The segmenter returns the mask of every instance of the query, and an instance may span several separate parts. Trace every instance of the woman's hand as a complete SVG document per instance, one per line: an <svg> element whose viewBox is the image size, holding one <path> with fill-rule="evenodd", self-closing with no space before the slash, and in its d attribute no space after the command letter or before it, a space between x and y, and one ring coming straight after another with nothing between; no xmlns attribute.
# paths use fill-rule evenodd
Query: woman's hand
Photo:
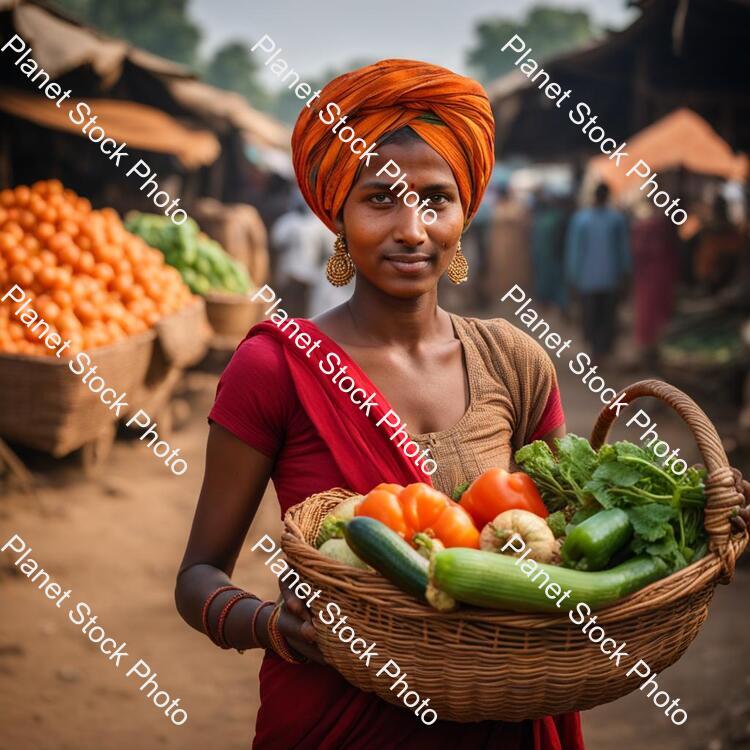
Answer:
<svg viewBox="0 0 750 750"><path fill-rule="evenodd" d="M325 659L315 643L316 636L312 621L312 616L305 603L301 600L280 581L281 594L284 602L282 606L278 621L278 628L287 641L290 647L296 652L317 663L326 664Z"/></svg>

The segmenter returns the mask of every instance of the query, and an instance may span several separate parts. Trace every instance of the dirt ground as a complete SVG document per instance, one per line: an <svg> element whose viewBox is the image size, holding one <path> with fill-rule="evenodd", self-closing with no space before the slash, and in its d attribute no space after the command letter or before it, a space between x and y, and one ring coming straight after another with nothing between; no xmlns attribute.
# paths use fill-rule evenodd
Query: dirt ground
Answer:
<svg viewBox="0 0 750 750"><path fill-rule="evenodd" d="M31 461L40 485L37 499L6 491L0 500L0 537L3 543L16 533L34 550L29 554L72 596L59 610L14 565L15 555L0 553L0 724L0 750L121 750L134 747L197 750L217 745L227 750L249 748L258 701L257 676L260 653L221 652L182 622L173 605L173 585L200 486L212 382L208 377L191 399L192 417L173 439L191 468L177 479L136 440L119 440L100 478L86 481L70 460L55 462L34 456ZM676 727L642 693L636 692L620 700L585 713L583 720L588 749L677 750L726 747L717 738L722 728L745 717L750 649L746 635L750 596L750 567L740 567L732 585L718 589L707 624L681 661L658 677L660 686L679 699L690 716L685 726ZM259 594L273 596L275 578L251 555L248 545L263 533L277 534L280 524L272 488L268 491L238 564L235 582ZM587 435L600 403L565 367L558 368L569 430ZM119 669L67 618L68 605L86 601L109 637L126 642L128 654ZM144 659L157 674L154 680L189 713L187 722L178 728L139 689L141 679L124 673L138 659ZM653 408L661 433L673 445L685 446L681 455L697 460L689 434L667 410ZM636 378L615 369L605 373L616 387ZM618 430L617 436L635 439L631 428ZM745 723L736 731L748 733Z"/></svg>

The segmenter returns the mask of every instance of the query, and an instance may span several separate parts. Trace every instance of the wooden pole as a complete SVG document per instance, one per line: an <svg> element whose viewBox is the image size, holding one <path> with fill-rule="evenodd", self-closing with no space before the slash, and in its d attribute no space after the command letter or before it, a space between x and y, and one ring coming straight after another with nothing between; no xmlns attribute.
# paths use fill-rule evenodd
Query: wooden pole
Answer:
<svg viewBox="0 0 750 750"><path fill-rule="evenodd" d="M5 465L9 469L11 476L15 481L22 491L33 492L34 488L34 480L33 476L6 443L0 437L0 466Z"/></svg>

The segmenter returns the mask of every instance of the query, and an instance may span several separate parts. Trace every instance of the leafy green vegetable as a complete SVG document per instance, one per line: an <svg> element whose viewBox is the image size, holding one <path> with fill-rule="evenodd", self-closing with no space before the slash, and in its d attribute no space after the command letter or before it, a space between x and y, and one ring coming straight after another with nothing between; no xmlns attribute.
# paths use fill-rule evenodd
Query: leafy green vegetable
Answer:
<svg viewBox="0 0 750 750"><path fill-rule="evenodd" d="M219 244L200 231L199 226L192 218L180 225L175 225L167 216L131 212L126 216L125 225L127 230L141 237L147 244L160 250L164 255L167 263L177 268L188 287L196 294L206 294L212 291L222 291L243 294L248 292L251 285L249 276L244 266L227 254Z"/></svg>
<svg viewBox="0 0 750 750"><path fill-rule="evenodd" d="M556 539L565 536L567 522L565 514L563 511L556 511L548 516L545 520L546 520L548 526L553 533Z"/></svg>
<svg viewBox="0 0 750 750"><path fill-rule="evenodd" d="M590 503L588 496L582 489L582 485L589 477L597 456L586 440L572 435L567 435L563 438L557 440L558 458L554 456L548 445L543 441L535 441L516 452L515 460L534 481L550 511L560 510L568 506L580 507Z"/></svg>
<svg viewBox="0 0 750 750"><path fill-rule="evenodd" d="M556 441L556 454L542 441L536 441L518 450L514 459L534 481L550 511L563 511L571 521L568 530L599 510L618 507L626 511L635 532L629 548L632 554L646 554L663 559L673 571L683 567L703 552L706 538L703 526L705 470L692 467L679 477L661 466L659 458L648 448L624 441L602 446L598 452L594 451L586 439L570 434Z"/></svg>
<svg viewBox="0 0 750 750"><path fill-rule="evenodd" d="M627 508L628 516L635 532L645 540L651 542L664 538L670 525L666 523L676 516L674 507L652 503L647 505Z"/></svg>

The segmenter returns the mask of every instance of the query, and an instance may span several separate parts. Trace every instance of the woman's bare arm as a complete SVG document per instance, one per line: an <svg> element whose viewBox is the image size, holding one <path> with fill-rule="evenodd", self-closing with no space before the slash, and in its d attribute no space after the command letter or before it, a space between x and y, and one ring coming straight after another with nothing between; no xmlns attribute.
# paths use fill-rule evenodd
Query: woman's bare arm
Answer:
<svg viewBox="0 0 750 750"><path fill-rule="evenodd" d="M175 597L177 608L183 619L195 629L203 632L202 608L209 595L218 588L231 583L230 577L252 521L256 513L270 477L273 461L248 445L217 424L212 424L209 432L204 479L186 550L176 582ZM242 600L233 607L225 624L225 638L233 648L244 649L253 645L249 625L258 602L254 600ZM308 643L314 639L314 631L309 623L285 611L279 621L281 631L295 648L314 659L318 655L307 650L316 648ZM267 606L260 614L256 629L262 646L269 647L266 625L272 609ZM233 592L227 592L216 597L209 613L209 623L215 626L220 611Z"/></svg>

